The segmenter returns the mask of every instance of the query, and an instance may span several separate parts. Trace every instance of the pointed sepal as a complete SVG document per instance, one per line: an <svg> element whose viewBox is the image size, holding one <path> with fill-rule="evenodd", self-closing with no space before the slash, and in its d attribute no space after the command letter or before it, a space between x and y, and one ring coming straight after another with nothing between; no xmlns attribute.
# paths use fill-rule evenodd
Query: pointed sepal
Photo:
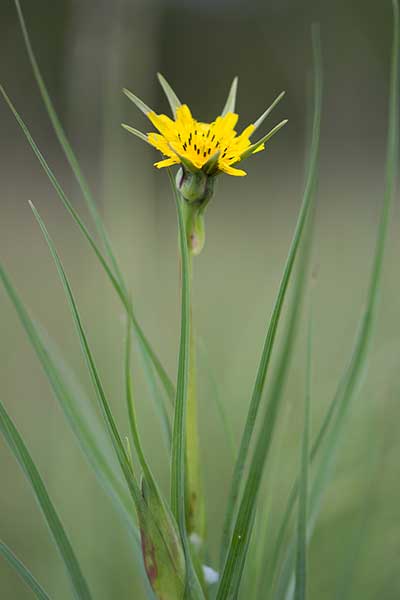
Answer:
<svg viewBox="0 0 400 600"><path fill-rule="evenodd" d="M272 111L282 99L285 95L286 91L282 91L273 102L264 112L254 123L254 131L259 128L259 127L269 115Z"/></svg>
<svg viewBox="0 0 400 600"><path fill-rule="evenodd" d="M143 101L126 88L123 88L123 92L137 107L142 112L144 113L147 117L149 113L154 112L150 107L146 105Z"/></svg>
<svg viewBox="0 0 400 600"><path fill-rule="evenodd" d="M176 117L176 111L182 104L174 91L170 85L161 73L157 73L157 77L170 105L174 117Z"/></svg>
<svg viewBox="0 0 400 600"><path fill-rule="evenodd" d="M281 128L287 124L288 120L287 119L282 121L278 124L267 134L255 143L253 144L242 153L240 160L243 160L247 158L251 155L263 149L263 145L273 137Z"/></svg>
<svg viewBox="0 0 400 600"><path fill-rule="evenodd" d="M148 136L138 130L126 124L122 123L121 126L126 130L140 139L145 142L149 143Z"/></svg>
<svg viewBox="0 0 400 600"><path fill-rule="evenodd" d="M235 112L236 101L238 81L238 77L236 76L233 80L230 89L225 105L221 113L221 116L225 116L227 113L231 112Z"/></svg>

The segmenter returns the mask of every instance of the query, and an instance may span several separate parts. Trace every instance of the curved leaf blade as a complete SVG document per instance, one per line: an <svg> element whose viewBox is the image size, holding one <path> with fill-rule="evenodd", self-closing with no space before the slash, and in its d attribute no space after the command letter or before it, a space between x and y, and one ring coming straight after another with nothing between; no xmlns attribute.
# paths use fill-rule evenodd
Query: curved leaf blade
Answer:
<svg viewBox="0 0 400 600"><path fill-rule="evenodd" d="M11 550L5 543L0 540L0 554L4 557L39 600L51 600L49 596L27 568Z"/></svg>
<svg viewBox="0 0 400 600"><path fill-rule="evenodd" d="M84 577L74 551L68 538L61 521L49 496L43 481L22 438L8 414L4 405L0 399L0 430L4 437L6 442L16 459L32 487L34 493L52 535L54 541L62 558L69 577L74 596L78 600L91 600L91 595L85 578Z"/></svg>

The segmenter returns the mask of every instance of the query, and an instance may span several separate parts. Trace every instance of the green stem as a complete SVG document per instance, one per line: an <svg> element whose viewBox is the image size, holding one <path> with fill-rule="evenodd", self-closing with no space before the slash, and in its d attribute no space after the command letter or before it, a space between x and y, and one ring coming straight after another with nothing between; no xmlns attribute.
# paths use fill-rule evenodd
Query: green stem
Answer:
<svg viewBox="0 0 400 600"><path fill-rule="evenodd" d="M205 533L205 520L199 452L199 441L197 395L196 341L193 313L193 303L191 294L190 303L190 333L189 356L188 391L186 419L186 437L187 489L186 516L187 529L189 534L195 533L203 541ZM204 237L203 220L198 208L182 200L183 211L187 236L186 240L189 259L189 276L192 291L193 277L193 256L197 254L203 245Z"/></svg>

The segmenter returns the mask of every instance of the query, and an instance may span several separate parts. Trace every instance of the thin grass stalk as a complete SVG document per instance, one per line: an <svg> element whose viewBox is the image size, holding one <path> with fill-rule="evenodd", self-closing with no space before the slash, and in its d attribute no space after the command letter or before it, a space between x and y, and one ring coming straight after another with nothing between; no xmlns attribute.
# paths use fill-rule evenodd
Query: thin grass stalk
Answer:
<svg viewBox="0 0 400 600"><path fill-rule="evenodd" d="M238 503L247 460L267 376L279 321L293 267L308 215L312 206L313 190L319 147L320 116L322 97L322 73L319 38L314 30L313 40L315 77L314 86L314 95L315 107L309 167L303 199L294 234L285 265L283 274L269 324L259 365L250 404L238 454L235 465L226 510L222 537L220 557L220 566L224 565L232 533L234 518Z"/></svg>
<svg viewBox="0 0 400 600"><path fill-rule="evenodd" d="M61 147L79 186L99 236L102 241L111 265L111 269L123 292L124 296L128 298L128 290L121 270L119 266L107 232L97 208L88 183L80 167L79 162L67 137L61 123L49 94L35 56L19 0L14 0L25 45L34 76L49 118ZM171 381L151 346L132 311L131 317L133 326L138 337L141 341L144 349L152 361L170 399L174 398L175 392Z"/></svg>
<svg viewBox="0 0 400 600"><path fill-rule="evenodd" d="M295 591L294 596L296 600L306 600L307 596L308 567L307 546L308 497L309 491L309 444L310 436L312 373L312 313L310 308L309 329L307 339L307 345L306 392L305 397L304 420L303 437L301 455L300 485L297 530L297 545L296 568Z"/></svg>
<svg viewBox="0 0 400 600"><path fill-rule="evenodd" d="M313 29L313 42L315 73L314 90L314 111L312 143L309 166L303 202L295 232L273 316L268 332L261 361L258 375L240 452L236 465L232 489L238 494L241 480L236 481L238 474L242 475L250 441L255 422L253 418L257 413L273 343L284 297L303 229L308 215L314 188L315 174L318 158L322 91L321 57L320 50L319 31ZM216 600L223 600L235 598L238 592L254 521L254 514L264 466L269 452L278 411L279 402L273 401L267 406L257 441L232 532L219 586ZM231 503L229 512L233 514L233 508ZM231 494L231 500L236 497ZM252 407L256 410L252 414Z"/></svg>
<svg viewBox="0 0 400 600"><path fill-rule="evenodd" d="M16 572L19 576L35 595L38 600L51 600L50 597L44 589L38 582L32 574L27 568L5 543L0 540L0 553L4 558Z"/></svg>
<svg viewBox="0 0 400 600"><path fill-rule="evenodd" d="M73 595L76 600L91 600L92 596L77 558L58 514L35 464L22 438L13 422L9 416L3 404L0 400L0 429L6 442L24 473L32 488L36 499L45 519L68 574Z"/></svg>
<svg viewBox="0 0 400 600"><path fill-rule="evenodd" d="M389 115L387 153L384 197L377 237L376 247L367 296L366 306L361 321L354 349L343 378L339 385L336 398L328 410L332 412L334 418L330 427L325 429L324 440L319 436L324 451L311 489L310 514L308 529L308 538L312 535L320 508L324 491L332 475L333 466L349 408L360 390L366 370L377 314L381 285L384 260L397 175L399 151L399 112L400 92L399 88L400 40L400 22L398 0L392 0L393 14L393 36L389 102ZM291 598L290 584L292 580L289 576L291 569L293 549L290 544L277 589L278 596L286 589L285 597Z"/></svg>

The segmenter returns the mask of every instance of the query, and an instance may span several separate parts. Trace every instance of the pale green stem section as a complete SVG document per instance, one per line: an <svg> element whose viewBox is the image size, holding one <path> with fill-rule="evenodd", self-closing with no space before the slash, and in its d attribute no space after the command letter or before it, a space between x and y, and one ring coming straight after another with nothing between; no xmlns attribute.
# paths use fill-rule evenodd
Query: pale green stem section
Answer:
<svg viewBox="0 0 400 600"><path fill-rule="evenodd" d="M189 364L188 401L187 405L186 424L187 437L186 448L187 472L187 528L189 534L196 533L203 541L205 532L205 517L199 451L198 410L197 395L196 341L193 313L193 304L191 300L190 311L190 331ZM190 244L188 242L190 274L191 282L193 282L193 256L191 252Z"/></svg>

